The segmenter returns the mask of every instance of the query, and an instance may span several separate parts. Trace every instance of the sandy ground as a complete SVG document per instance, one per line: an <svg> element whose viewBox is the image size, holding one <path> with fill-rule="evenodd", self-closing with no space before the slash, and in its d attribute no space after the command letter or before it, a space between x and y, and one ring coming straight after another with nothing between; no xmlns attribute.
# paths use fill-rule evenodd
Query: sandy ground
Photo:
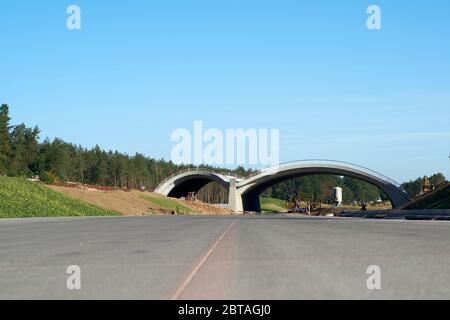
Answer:
<svg viewBox="0 0 450 320"><path fill-rule="evenodd" d="M58 186L47 186L54 190L65 194L73 198L85 201L94 205L121 213L121 214L129 216L142 216L152 214L171 214L170 210L161 207L154 204L149 201L142 198L143 195L148 195L154 197L163 197L163 196L148 192L130 191L131 192L117 191L103 191L92 189L71 188ZM199 214L225 214L223 215L230 214L230 211L211 205L198 202L194 203L177 199L172 199L182 205L190 208L195 212Z"/></svg>

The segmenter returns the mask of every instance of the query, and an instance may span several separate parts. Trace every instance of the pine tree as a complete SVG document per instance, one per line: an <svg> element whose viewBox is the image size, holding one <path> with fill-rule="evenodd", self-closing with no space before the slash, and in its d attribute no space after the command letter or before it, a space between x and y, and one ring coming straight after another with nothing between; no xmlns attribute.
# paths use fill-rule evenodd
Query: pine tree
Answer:
<svg viewBox="0 0 450 320"><path fill-rule="evenodd" d="M28 176L29 174L28 165L26 157L26 145L25 136L26 126L23 124L14 127L10 137L11 149L11 160L9 166L9 171L10 175L17 176Z"/></svg>
<svg viewBox="0 0 450 320"><path fill-rule="evenodd" d="M38 142L40 131L36 125L34 128L26 128L25 133L25 154L28 171L34 175L37 175L39 172L39 160L38 156L39 146L39 140Z"/></svg>
<svg viewBox="0 0 450 320"><path fill-rule="evenodd" d="M9 116L9 108L7 104L2 104L0 108L0 174L6 174L9 169L9 164L11 153L10 135L9 134L10 128L9 123L11 119Z"/></svg>

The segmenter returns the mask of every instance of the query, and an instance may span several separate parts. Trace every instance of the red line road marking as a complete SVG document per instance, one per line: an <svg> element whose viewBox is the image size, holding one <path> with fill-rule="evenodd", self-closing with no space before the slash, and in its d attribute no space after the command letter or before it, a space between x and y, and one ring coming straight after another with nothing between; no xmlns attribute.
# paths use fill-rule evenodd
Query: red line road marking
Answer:
<svg viewBox="0 0 450 320"><path fill-rule="evenodd" d="M182 294L186 289L199 271L217 247L219 244L225 237L232 228L239 220L234 220L223 233L206 253L202 258L195 266L182 283L178 288L175 293L171 298L171 300L178 300Z"/></svg>

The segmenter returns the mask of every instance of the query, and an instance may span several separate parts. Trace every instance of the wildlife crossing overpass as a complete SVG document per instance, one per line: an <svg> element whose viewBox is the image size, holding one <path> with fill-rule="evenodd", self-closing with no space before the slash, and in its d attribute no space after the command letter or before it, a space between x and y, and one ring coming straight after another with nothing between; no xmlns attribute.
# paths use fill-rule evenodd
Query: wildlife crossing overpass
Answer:
<svg viewBox="0 0 450 320"><path fill-rule="evenodd" d="M207 170L201 169L189 169L172 176L163 181L156 189L155 192L167 196L176 198L187 197L190 192L197 192L202 188L208 184L215 181L229 191L229 206L235 213L252 212L261 212L260 196L266 189L283 181L302 176L317 174L329 174L356 178L367 182L376 186L384 192L392 203L393 208L399 208L411 200L410 195L395 181L381 174L367 168L344 162L325 160L305 160L286 163L264 169L253 175L244 179Z"/></svg>

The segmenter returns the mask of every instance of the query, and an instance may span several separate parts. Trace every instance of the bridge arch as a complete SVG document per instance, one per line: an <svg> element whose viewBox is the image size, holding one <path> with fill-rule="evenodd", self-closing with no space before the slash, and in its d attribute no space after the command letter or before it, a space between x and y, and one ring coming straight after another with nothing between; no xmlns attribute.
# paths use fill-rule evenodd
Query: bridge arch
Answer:
<svg viewBox="0 0 450 320"><path fill-rule="evenodd" d="M395 181L381 174L367 168L348 163L338 161L322 160L306 160L282 164L262 170L261 172L236 184L236 188L243 204L237 202L238 206L234 210L248 212L246 211L261 212L260 199L260 194L270 187L286 180L306 175L321 174L328 174L344 176L356 178L367 182L376 186L384 192L392 203L393 208L401 207L411 199L410 195Z"/></svg>
<svg viewBox="0 0 450 320"><path fill-rule="evenodd" d="M211 171L199 169L188 169L188 170L181 172L166 179L155 189L155 192L169 197L180 198L188 196L189 192L193 192L197 193L201 189L208 184L212 182L217 182L227 190L230 188L230 177Z"/></svg>

